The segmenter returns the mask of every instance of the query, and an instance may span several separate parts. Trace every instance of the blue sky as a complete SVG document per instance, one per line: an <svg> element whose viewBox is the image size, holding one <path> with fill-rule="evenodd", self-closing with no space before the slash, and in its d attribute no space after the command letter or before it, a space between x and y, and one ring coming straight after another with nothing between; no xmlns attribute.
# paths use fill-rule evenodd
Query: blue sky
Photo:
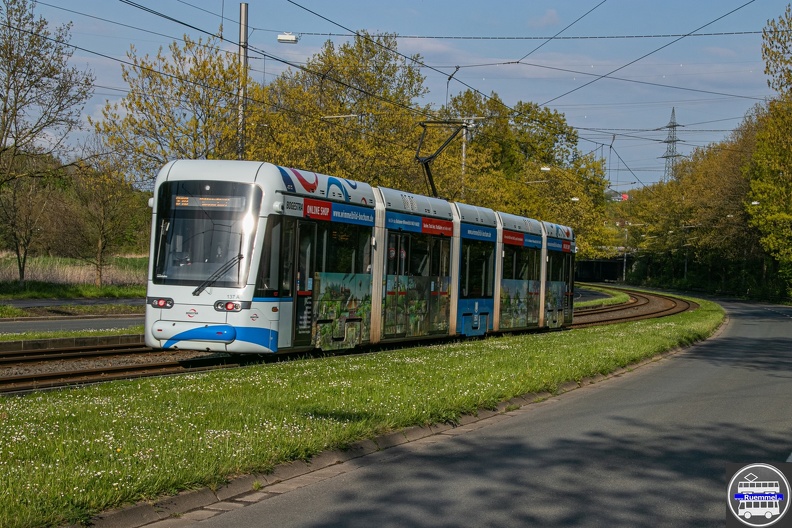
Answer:
<svg viewBox="0 0 792 528"><path fill-rule="evenodd" d="M496 2L464 0L404 0L385 2L373 0L248 0L249 46L298 64L317 52L328 38L337 44L347 41L350 30L397 33L400 53L421 55L428 67L424 72L430 93L425 102L442 105L447 96L468 88L459 81L485 94L496 93L509 105L526 100L558 110L580 132L582 152L595 151L607 159L608 179L621 190L655 182L663 178L666 128L675 107L679 155L689 154L693 148L722 140L736 127L750 108L773 94L767 86L761 54L761 32L768 20L780 17L788 4L779 0L565 0L507 0ZM183 35L206 37L200 30L217 33L222 21L230 50L238 39L239 1L226 0L39 0L36 11L54 24L72 21L72 44L84 48L75 52L73 64L94 70L99 88L85 113L97 115L104 102L122 97L121 63L132 44L140 54L155 53ZM269 82L286 68L282 63L251 54L252 77ZM277 34L288 31L300 36L297 44L278 44ZM611 76L585 84L606 73Z"/></svg>

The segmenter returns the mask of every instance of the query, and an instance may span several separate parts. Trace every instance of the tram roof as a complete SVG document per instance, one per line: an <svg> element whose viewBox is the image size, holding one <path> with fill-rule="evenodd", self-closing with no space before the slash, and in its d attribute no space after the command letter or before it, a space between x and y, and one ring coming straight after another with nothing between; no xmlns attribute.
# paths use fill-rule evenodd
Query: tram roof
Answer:
<svg viewBox="0 0 792 528"><path fill-rule="evenodd" d="M503 228L509 230L527 233L538 235L542 235L542 227L540 221L507 213L497 212L501 219L503 224Z"/></svg>
<svg viewBox="0 0 792 528"><path fill-rule="evenodd" d="M451 204L447 201L442 199L429 197L383 187L378 187L382 195L385 202L386 210L418 215L425 216L429 216L449 220L453 219L452 209Z"/></svg>
<svg viewBox="0 0 792 528"><path fill-rule="evenodd" d="M543 221L544 226L547 233L547 236L558 239L575 241L575 237L574 233L571 227L565 226L560 225L549 222Z"/></svg>
<svg viewBox="0 0 792 528"><path fill-rule="evenodd" d="M457 207L462 222L493 227L497 227L496 212L488 208L475 206L463 203L455 202L455 206Z"/></svg>
<svg viewBox="0 0 792 528"><path fill-rule="evenodd" d="M262 162L226 160L206 160L180 159L169 162L161 169L158 177L159 181L190 180L223 180L247 183L253 183L262 164Z"/></svg>

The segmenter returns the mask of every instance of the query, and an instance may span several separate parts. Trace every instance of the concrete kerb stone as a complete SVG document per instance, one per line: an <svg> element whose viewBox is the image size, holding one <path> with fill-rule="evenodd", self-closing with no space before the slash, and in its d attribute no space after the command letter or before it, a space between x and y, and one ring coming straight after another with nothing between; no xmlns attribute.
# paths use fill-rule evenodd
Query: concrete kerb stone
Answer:
<svg viewBox="0 0 792 528"><path fill-rule="evenodd" d="M152 523L161 519L159 515L152 504L148 503L140 503L126 508L104 512L100 514L92 519L92 526L99 528L124 528L137 527Z"/></svg>
<svg viewBox="0 0 792 528"><path fill-rule="evenodd" d="M451 424L445 423L439 423L437 424L431 424L429 427L433 435L442 433L455 427Z"/></svg>
<svg viewBox="0 0 792 528"><path fill-rule="evenodd" d="M400 445L408 442L406 437L402 431L397 431L391 433L380 436L374 439L374 441L380 450L386 449Z"/></svg>
<svg viewBox="0 0 792 528"><path fill-rule="evenodd" d="M231 479L227 483L216 490L215 495L218 501L222 502L232 498L255 490L257 482L267 484L266 475L246 475Z"/></svg>
<svg viewBox="0 0 792 528"><path fill-rule="evenodd" d="M557 393L564 393L573 390L577 389L581 386L575 381L568 381L559 385L558 390L557 388Z"/></svg>
<svg viewBox="0 0 792 528"><path fill-rule="evenodd" d="M477 416L478 420L485 420L494 416L501 413L499 411L488 409L481 409L477 412Z"/></svg>
<svg viewBox="0 0 792 528"><path fill-rule="evenodd" d="M263 491L255 491L235 498L235 500L240 502L249 504L261 501L278 495Z"/></svg>
<svg viewBox="0 0 792 528"><path fill-rule="evenodd" d="M203 507L209 510L213 510L223 512L231 511L245 507L246 505L238 502L224 501L214 503Z"/></svg>
<svg viewBox="0 0 792 528"><path fill-rule="evenodd" d="M309 473L312 469L307 462L300 460L297 460L281 464L280 464L274 468L273 472L267 475L268 484L273 484Z"/></svg>
<svg viewBox="0 0 792 528"><path fill-rule="evenodd" d="M415 426L402 430L408 442L412 442L432 435L433 433L429 427Z"/></svg>
<svg viewBox="0 0 792 528"><path fill-rule="evenodd" d="M199 509L184 514L181 518L189 521L196 522L208 519L217 515L221 513L220 511L208 509Z"/></svg>
<svg viewBox="0 0 792 528"><path fill-rule="evenodd" d="M480 420L477 415L473 414L464 414L460 416L460 417L456 427L463 426L476 422Z"/></svg>
<svg viewBox="0 0 792 528"><path fill-rule="evenodd" d="M580 384L581 386L593 384L603 381L603 380L607 379L607 377L603 375L598 373L596 375L588 377L582 379Z"/></svg>
<svg viewBox="0 0 792 528"><path fill-rule="evenodd" d="M341 451L341 454L345 455L344 461L346 461L368 455L380 450L376 443L370 439L365 439L353 443Z"/></svg>
<svg viewBox="0 0 792 528"><path fill-rule="evenodd" d="M215 493L208 488L202 489L189 491L180 493L176 496L167 498L159 501L154 504L154 509L161 518L165 518L184 513L218 501Z"/></svg>
<svg viewBox="0 0 792 528"><path fill-rule="evenodd" d="M308 463L312 470L322 469L330 466L342 463L350 459L350 457L348 453L344 451L336 449L322 452L312 457L308 462Z"/></svg>
<svg viewBox="0 0 792 528"><path fill-rule="evenodd" d="M522 396L527 399L529 403L535 403L543 401L552 397L554 395L549 392L545 391L541 392L535 393L530 393L527 395Z"/></svg>

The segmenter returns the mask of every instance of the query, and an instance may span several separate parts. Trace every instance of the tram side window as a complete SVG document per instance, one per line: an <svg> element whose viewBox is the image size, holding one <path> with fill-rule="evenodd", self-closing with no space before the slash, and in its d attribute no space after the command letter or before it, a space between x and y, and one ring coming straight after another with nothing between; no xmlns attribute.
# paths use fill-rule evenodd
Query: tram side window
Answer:
<svg viewBox="0 0 792 528"><path fill-rule="evenodd" d="M278 295L278 285L279 279L278 274L280 270L280 251L282 226L281 217L275 216L269 216L267 223L258 274L256 282L255 296L260 297L272 297Z"/></svg>
<svg viewBox="0 0 792 528"><path fill-rule="evenodd" d="M371 245L372 231L370 227L339 223L320 223L319 228L319 251L317 255L317 266L319 271L333 273L371 273Z"/></svg>
<svg viewBox="0 0 792 528"><path fill-rule="evenodd" d="M417 276L429 276L429 236L413 234L409 237L410 241L408 253L409 259L408 275Z"/></svg>
<svg viewBox="0 0 792 528"><path fill-rule="evenodd" d="M503 279L510 280L518 279L519 249L511 246L504 245L503 254L504 254L503 261Z"/></svg>
<svg viewBox="0 0 792 528"><path fill-rule="evenodd" d="M431 237L430 242L430 275L435 277L442 276L446 276L450 275L450 239L446 237Z"/></svg>
<svg viewBox="0 0 792 528"><path fill-rule="evenodd" d="M466 298L489 298L493 297L494 259L495 244L482 241L465 240L463 243L460 275L461 285L461 297Z"/></svg>
<svg viewBox="0 0 792 528"><path fill-rule="evenodd" d="M540 252L536 249L525 247L516 247L504 246L503 279L524 281L529 280L537 280L539 277L539 258Z"/></svg>
<svg viewBox="0 0 792 528"><path fill-rule="evenodd" d="M521 268L520 275L523 280L539 280L541 272L540 269L541 252L537 249L531 248L523 248L523 258L521 262Z"/></svg>
<svg viewBox="0 0 792 528"><path fill-rule="evenodd" d="M549 252L548 275L548 281L565 281L566 277L564 271L564 260L563 255L555 252Z"/></svg>

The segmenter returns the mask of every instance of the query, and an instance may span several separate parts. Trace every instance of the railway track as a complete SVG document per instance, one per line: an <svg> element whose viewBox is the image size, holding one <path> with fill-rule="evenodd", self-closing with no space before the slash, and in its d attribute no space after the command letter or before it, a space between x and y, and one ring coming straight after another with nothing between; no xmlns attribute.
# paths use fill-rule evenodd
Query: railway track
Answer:
<svg viewBox="0 0 792 528"><path fill-rule="evenodd" d="M631 296L628 303L593 309L575 311L575 318L571 328L582 328L599 325L636 321L673 315L697 308L696 304L680 298L654 293L632 290L619 290Z"/></svg>
<svg viewBox="0 0 792 528"><path fill-rule="evenodd" d="M49 349L25 350L3 352L0 356L0 366L43 361L50 361L75 358L104 357L149 353L151 349L140 344L114 344L112 345L100 345L89 347L69 347Z"/></svg>
<svg viewBox="0 0 792 528"><path fill-rule="evenodd" d="M120 351L96 350L103 347L93 347L83 350L83 356L74 356L75 351L64 352L54 349L48 354L40 354L37 360L26 357L19 363L15 363L5 353L0 359L4 368L0 378L0 393L23 393L37 390L143 377L179 374L224 368L232 368L255 362L254 358L237 357L215 354L196 355L192 357L186 357L166 352L159 352L140 346L130 348ZM73 362L76 367L81 364L74 361L94 360L99 357L107 359L106 363L76 368L70 367ZM135 356L136 362L123 363L122 355ZM20 364L25 364L27 368L19 370ZM74 360L63 362L63 358ZM29 367L35 361L34 369ZM60 365L53 364L61 361Z"/></svg>
<svg viewBox="0 0 792 528"><path fill-rule="evenodd" d="M155 351L139 344L117 345L14 351L0 353L0 394L25 393L31 391L125 379L178 374L233 367L260 362L260 358L188 351L171 352ZM593 309L575 310L575 323L570 328L578 328L653 318L676 314L694 308L694 304L684 300L659 294L627 290L621 290L630 295L629 303Z"/></svg>

